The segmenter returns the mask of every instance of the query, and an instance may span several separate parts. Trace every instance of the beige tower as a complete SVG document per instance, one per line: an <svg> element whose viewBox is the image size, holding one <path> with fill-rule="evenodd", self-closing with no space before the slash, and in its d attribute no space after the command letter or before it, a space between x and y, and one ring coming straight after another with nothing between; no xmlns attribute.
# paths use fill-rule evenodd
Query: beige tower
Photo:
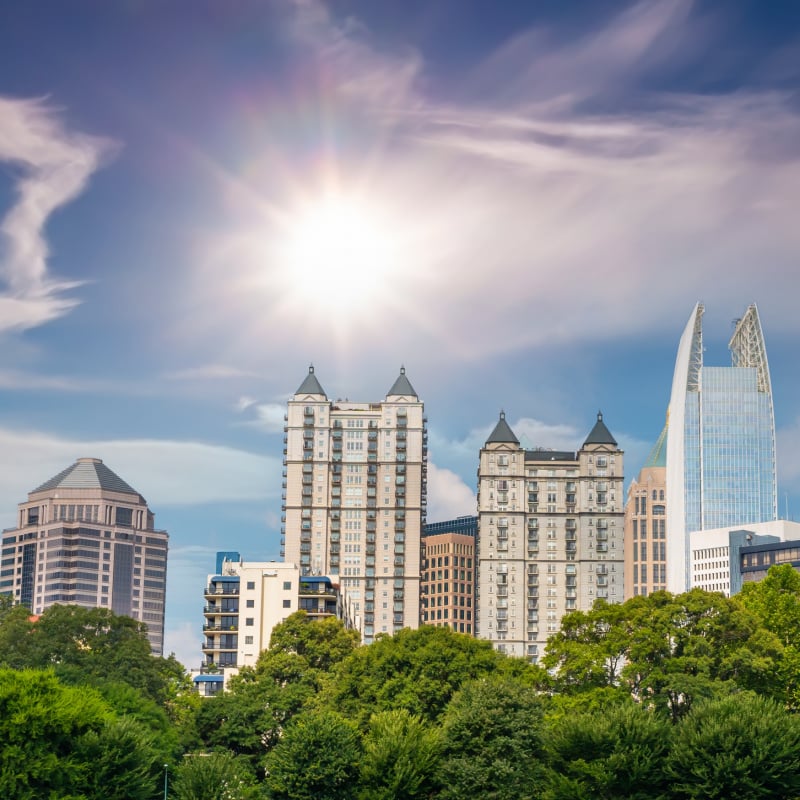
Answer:
<svg viewBox="0 0 800 800"><path fill-rule="evenodd" d="M525 450L502 415L480 454L478 497L479 508L477 634L491 641L498 650L536 662L543 654L548 637L559 630L562 615L572 610L588 610L599 597L611 602L623 600L623 454L602 419L602 413L579 451Z"/></svg>
<svg viewBox="0 0 800 800"><path fill-rule="evenodd" d="M329 401L312 368L288 404L285 429L283 514L284 558L300 566L301 575L327 575L339 582L348 617L368 643L379 633L392 633L406 627L416 628L419 623L420 539L425 517L427 473L427 436L424 408L403 369L382 403L361 403Z"/></svg>
<svg viewBox="0 0 800 800"><path fill-rule="evenodd" d="M654 447L636 479L630 484L625 510L625 546L624 551L625 599L640 595L648 595L654 591L666 589L667 575L666 532L666 445L668 429L666 424Z"/></svg>
<svg viewBox="0 0 800 800"><path fill-rule="evenodd" d="M2 531L2 568L0 572L0 593L9 594L37 615L55 603L105 608L147 624L152 651L161 656L163 648L168 533L154 528L154 516L143 497L97 458L80 458L74 464L29 493L28 500L19 505L18 528Z"/></svg>

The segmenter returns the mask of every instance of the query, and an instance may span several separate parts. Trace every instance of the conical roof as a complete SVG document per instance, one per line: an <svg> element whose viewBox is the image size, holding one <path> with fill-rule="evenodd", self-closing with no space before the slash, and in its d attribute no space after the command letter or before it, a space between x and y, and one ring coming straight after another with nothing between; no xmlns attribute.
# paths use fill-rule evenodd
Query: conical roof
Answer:
<svg viewBox="0 0 800 800"><path fill-rule="evenodd" d="M140 494L98 459L94 458L80 458L75 463L35 489L32 493L60 489L98 489L138 495Z"/></svg>
<svg viewBox="0 0 800 800"><path fill-rule="evenodd" d="M319 395L326 397L325 391L324 391L314 373L314 369L313 365L310 365L308 374L303 381L295 393L295 395Z"/></svg>
<svg viewBox="0 0 800 800"><path fill-rule="evenodd" d="M602 411L598 411L597 420L593 428L584 443L584 447L590 444L603 444L617 446L617 442L612 435L603 421Z"/></svg>
<svg viewBox="0 0 800 800"><path fill-rule="evenodd" d="M506 443L519 444L519 441L506 421L505 412L501 410L498 422L486 442L487 444L492 443Z"/></svg>
<svg viewBox="0 0 800 800"><path fill-rule="evenodd" d="M418 396L406 375L405 367L401 366L400 373L398 377L387 394L387 396L411 396L417 398Z"/></svg>
<svg viewBox="0 0 800 800"><path fill-rule="evenodd" d="M643 467L666 467L666 445L668 430L668 422L667 421Z"/></svg>

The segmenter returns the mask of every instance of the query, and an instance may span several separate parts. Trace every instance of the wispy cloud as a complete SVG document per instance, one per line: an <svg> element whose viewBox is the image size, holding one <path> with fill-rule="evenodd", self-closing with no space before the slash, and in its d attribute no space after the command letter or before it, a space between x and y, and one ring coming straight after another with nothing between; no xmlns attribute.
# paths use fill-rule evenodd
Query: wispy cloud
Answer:
<svg viewBox="0 0 800 800"><path fill-rule="evenodd" d="M181 369L166 373L164 377L170 380L183 381L208 380L217 380L230 378L253 377L257 377L257 373L237 367L225 364L213 363Z"/></svg>
<svg viewBox="0 0 800 800"><path fill-rule="evenodd" d="M35 327L67 313L78 301L65 293L81 284L75 281L59 281L48 275L48 249L44 234L45 223L54 211L75 198L84 190L91 175L111 153L115 146L108 140L72 132L65 128L55 110L41 100L0 97L0 161L12 164L20 173L16 183L17 200L0 223L4 241L0 263L0 284L6 287L0 295L0 331Z"/></svg>
<svg viewBox="0 0 800 800"><path fill-rule="evenodd" d="M331 134L329 171L385 208L403 233L401 261L411 266L370 302L371 321L392 329L397 351L425 348L432 356L465 361L521 349L671 332L699 297L713 297L716 305L737 308L755 298L774 326L796 331L800 322L785 284L794 271L800 236L794 213L800 202L800 118L788 95L754 88L717 94L706 92L665 93L642 87L667 64L674 70L721 34L712 24L696 26L689 0L647 0L627 7L592 30L566 41L539 27L523 31L472 68L459 99L445 102L429 90L424 52L399 48L388 53L374 45L369 30L350 19L340 23L320 3L300 2L293 42L324 68L324 97L318 99ZM212 290L242 293L254 283L247 275L278 271L251 242L264 242L263 226L250 239L241 233L206 248L228 286ZM266 341L279 336L289 316L278 292L252 308L254 334ZM296 181L313 187L314 177L281 167L281 153L271 153L269 203L280 208ZM298 333L334 358L342 343L324 335L327 317L310 315L307 330ZM348 139L365 143L356 158L335 145L340 128ZM351 337L363 351L371 337ZM420 213L420 198L435 213ZM482 324L475 325L475 307L480 307Z"/></svg>
<svg viewBox="0 0 800 800"><path fill-rule="evenodd" d="M189 441L153 440L73 440L35 431L23 431L0 428L0 451L3 455L0 471L0 524L13 524L15 506L27 497L27 493L74 462L78 457L91 456L100 458L146 498L151 507L157 509L177 506L276 499L280 483L281 465L279 459L266 457L229 447Z"/></svg>

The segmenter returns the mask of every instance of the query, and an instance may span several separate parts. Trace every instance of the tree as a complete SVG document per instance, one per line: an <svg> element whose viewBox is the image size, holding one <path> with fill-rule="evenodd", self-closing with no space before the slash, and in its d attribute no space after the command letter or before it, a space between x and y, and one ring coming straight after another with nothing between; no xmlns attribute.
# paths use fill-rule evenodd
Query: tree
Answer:
<svg viewBox="0 0 800 800"><path fill-rule="evenodd" d="M678 726L668 764L675 798L720 799L739 797L755 800L759 798L794 798L800 794L800 719L782 708L774 700L749 693L741 693L733 696L698 704Z"/></svg>
<svg viewBox="0 0 800 800"><path fill-rule="evenodd" d="M781 657L781 647L775 636L761 626L756 617L723 595L695 589L679 596L660 591L646 598L637 597L615 607L598 600L590 612L574 612L563 619L561 632L548 643L545 665L557 671L556 690L571 694L607 687L618 687L637 700L657 707L676 720L687 713L695 699L705 699L742 688L773 692L776 686L775 671Z"/></svg>
<svg viewBox="0 0 800 800"><path fill-rule="evenodd" d="M227 752L205 753L199 752L187 754L175 772L172 788L173 796L178 800L247 800L262 796L254 781L249 765Z"/></svg>
<svg viewBox="0 0 800 800"><path fill-rule="evenodd" d="M356 649L361 642L357 630L346 629L340 620L334 617L328 617L316 620L309 618L306 611L301 610L294 613L273 628L267 653L271 656L281 653L295 654L301 657L308 666L325 673Z"/></svg>
<svg viewBox="0 0 800 800"><path fill-rule="evenodd" d="M373 712L403 709L430 722L438 720L454 693L468 680L508 670L522 677L526 673L538 677L540 672L536 668L506 657L493 650L489 642L453 632L447 628L424 626L416 630L405 629L391 637L379 637L373 644L357 649L333 671L320 696L320 704L339 711L357 720L365 729Z"/></svg>
<svg viewBox="0 0 800 800"><path fill-rule="evenodd" d="M265 783L270 797L276 800L349 800L358 778L358 766L361 755L361 745L356 725L333 711L322 711L299 714L286 729L280 741L267 756Z"/></svg>
<svg viewBox="0 0 800 800"><path fill-rule="evenodd" d="M762 581L744 583L741 591L735 598L743 608L755 615L762 625L779 640L782 650L778 675L780 690L775 696L795 710L800 709L800 574L789 564L772 566Z"/></svg>
<svg viewBox="0 0 800 800"><path fill-rule="evenodd" d="M377 713L372 717L363 743L364 753L360 763L361 800L411 800L430 796L441 747L439 731L403 709Z"/></svg>
<svg viewBox="0 0 800 800"><path fill-rule="evenodd" d="M543 707L541 697L536 690L502 676L491 676L467 682L449 704L442 719L443 756L439 772L442 800L459 800L470 797L492 800L515 800L537 795L543 753L542 736Z"/></svg>
<svg viewBox="0 0 800 800"><path fill-rule="evenodd" d="M663 765L670 748L671 726L665 719L629 701L608 710L560 718L549 729L545 738L548 757L547 788L543 795L546 800L581 800L586 797L601 800L648 800L659 796L669 786Z"/></svg>

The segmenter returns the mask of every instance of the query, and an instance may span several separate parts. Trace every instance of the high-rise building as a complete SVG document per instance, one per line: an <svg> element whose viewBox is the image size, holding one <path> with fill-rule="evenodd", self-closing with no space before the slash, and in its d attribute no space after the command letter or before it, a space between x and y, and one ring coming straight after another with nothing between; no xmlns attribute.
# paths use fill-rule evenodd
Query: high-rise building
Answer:
<svg viewBox="0 0 800 800"><path fill-rule="evenodd" d="M80 458L74 464L30 492L27 500L19 504L18 528L3 530L0 572L0 593L9 594L37 615L54 604L73 604L88 608L102 607L146 623L153 653L163 654L163 640L168 540L168 532L154 528L154 516L143 497L97 458Z"/></svg>
<svg viewBox="0 0 800 800"><path fill-rule="evenodd" d="M763 335L756 306L752 304L737 322L729 347L732 359L731 367L712 367L704 365L702 325L704 306L697 304L680 339L673 380L669 411L669 428L667 440L667 493L669 497L667 520L667 588L673 592L683 592L690 587L690 534L695 531L740 526L777 519L775 432L770 377Z"/></svg>
<svg viewBox="0 0 800 800"><path fill-rule="evenodd" d="M516 656L524 656L535 662L543 655L547 639L559 630L562 615L573 610L588 610L598 597L613 602L623 599L623 454L600 415L579 451L525 450L502 415L481 451L478 478L478 636L492 641L497 650Z"/></svg>
<svg viewBox="0 0 800 800"><path fill-rule="evenodd" d="M423 623L440 627L448 627L457 632L474 634L476 564L475 559L475 546L477 530L477 516L469 516L426 525L422 543L421 612Z"/></svg>
<svg viewBox="0 0 800 800"><path fill-rule="evenodd" d="M624 534L624 551L625 599L639 595L644 595L666 588L666 515L667 511L666 484L666 441L668 428L666 424L645 464L629 487L625 511Z"/></svg>
<svg viewBox="0 0 800 800"><path fill-rule="evenodd" d="M284 558L299 565L301 576L327 575L340 585L347 616L368 643L377 635L419 625L420 537L425 518L427 474L427 431L422 403L403 369L382 402L364 403L328 399L312 368L289 402L285 425L282 546Z"/></svg>

